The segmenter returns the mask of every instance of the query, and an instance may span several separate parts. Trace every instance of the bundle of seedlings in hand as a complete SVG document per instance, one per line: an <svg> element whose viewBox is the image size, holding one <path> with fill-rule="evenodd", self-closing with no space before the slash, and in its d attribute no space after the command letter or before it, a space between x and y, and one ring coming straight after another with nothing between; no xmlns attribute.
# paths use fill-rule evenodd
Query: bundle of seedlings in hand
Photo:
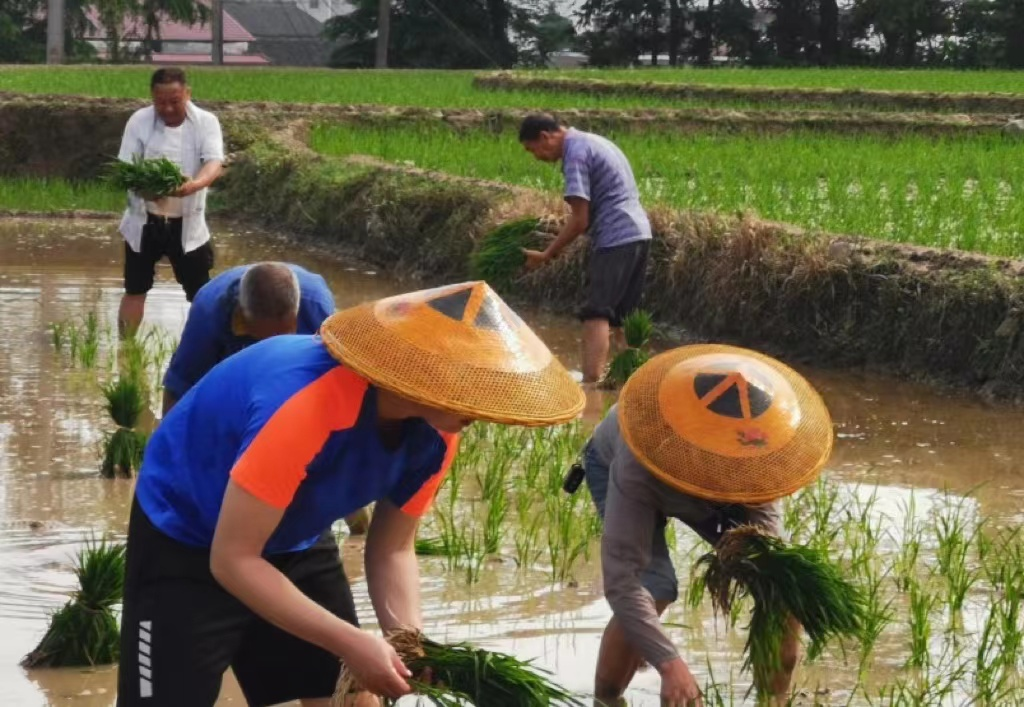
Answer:
<svg viewBox="0 0 1024 707"><path fill-rule="evenodd" d="M405 664L415 676L430 675L430 683L415 679L409 682L416 693L429 703L439 707L462 707L470 704L479 707L554 707L560 706L583 707L583 703L566 690L548 679L546 672L506 654L477 649L465 643L443 644L430 640L416 630L394 632L388 639ZM347 670L343 670L335 697L335 704L341 704L345 696L359 690L354 678Z"/></svg>
<svg viewBox="0 0 1024 707"><path fill-rule="evenodd" d="M172 194L185 183L186 179L177 166L165 157L157 159L145 159L137 155L129 162L118 160L112 161L109 166L109 180L116 188L134 192L139 195L155 198L159 198Z"/></svg>
<svg viewBox="0 0 1024 707"><path fill-rule="evenodd" d="M117 476L130 477L134 471L139 469L147 438L145 433L134 429L145 406L145 399L142 385L133 377L123 377L103 387L103 393L107 400L107 410L119 428L104 439L104 456L101 468L101 474L108 479Z"/></svg>
<svg viewBox="0 0 1024 707"><path fill-rule="evenodd" d="M606 387L621 387L637 369L641 367L649 358L647 347L654 330L653 320L648 312L641 310L635 310L623 319L623 331L627 347L612 360L605 377Z"/></svg>
<svg viewBox="0 0 1024 707"><path fill-rule="evenodd" d="M67 603L53 615L49 629L37 647L23 658L21 665L27 668L87 666L116 663L119 656L119 628L112 607L122 601L125 572L125 545L102 541L87 545L78 555L76 571L80 588Z"/></svg>
<svg viewBox="0 0 1024 707"><path fill-rule="evenodd" d="M698 559L697 569L703 566L704 574L697 572L690 594L690 604L697 607L706 588L716 611L727 615L735 602L743 596L751 597L753 604L743 669L753 669L755 686L760 690L767 690L771 679L781 668L781 649L789 617L799 622L809 637L808 658L814 660L833 637L859 637L865 616L865 601L860 590L842 577L838 568L816 549L803 546L791 546L753 526L741 526L725 533L714 550Z"/></svg>
<svg viewBox="0 0 1024 707"><path fill-rule="evenodd" d="M515 278L522 274L526 261L523 248L537 247L541 240L536 233L540 223L540 219L530 218L506 223L484 236L470 256L470 271L473 279L486 281L497 291L507 291Z"/></svg>

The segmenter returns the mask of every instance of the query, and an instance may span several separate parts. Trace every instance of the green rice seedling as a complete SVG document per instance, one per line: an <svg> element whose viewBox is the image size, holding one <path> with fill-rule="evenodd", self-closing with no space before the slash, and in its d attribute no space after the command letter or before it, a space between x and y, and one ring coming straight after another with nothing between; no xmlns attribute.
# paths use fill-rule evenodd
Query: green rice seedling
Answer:
<svg viewBox="0 0 1024 707"><path fill-rule="evenodd" d="M902 593L908 592L917 575L917 563L921 547L921 537L923 533L916 515L916 507L913 492L903 508L903 515L902 534L897 538L893 538L898 550L890 571L898 591Z"/></svg>
<svg viewBox="0 0 1024 707"><path fill-rule="evenodd" d="M112 607L122 600L125 569L125 546L101 541L88 544L78 555L75 572L79 580L79 587L72 599L53 615L49 628L37 647L24 658L21 664L26 668L87 666L115 663L119 656L119 628Z"/></svg>
<svg viewBox="0 0 1024 707"><path fill-rule="evenodd" d="M860 637L860 671L862 675L869 666L871 657L878 640L884 631L895 619L895 612L893 608L894 599L883 596L883 582L886 576L878 572L876 563L867 564L868 571L864 574L865 585L863 594L865 598L864 617Z"/></svg>
<svg viewBox="0 0 1024 707"><path fill-rule="evenodd" d="M494 555L500 551L506 527L505 523L508 513L510 500L507 487L503 484L499 484L486 499L487 508L483 535L484 553L488 555Z"/></svg>
<svg viewBox="0 0 1024 707"><path fill-rule="evenodd" d="M1018 565L1015 570L1006 572L1002 585L1002 596L994 600L991 612L999 618L999 641L1001 648L998 657L1000 663L1006 671L1017 672L1024 642L1024 631L1021 624L1021 605L1024 600L1024 570Z"/></svg>
<svg viewBox="0 0 1024 707"><path fill-rule="evenodd" d="M119 159L110 161L108 168L109 172L108 179L115 188L151 197L163 197L173 193L187 181L179 167L165 157L154 159L146 159L136 155L130 163Z"/></svg>
<svg viewBox="0 0 1024 707"><path fill-rule="evenodd" d="M103 443L103 458L100 469L101 475L106 478L113 478L117 477L130 478L140 469L148 436L143 432L123 427L119 427L116 431L105 436Z"/></svg>
<svg viewBox="0 0 1024 707"><path fill-rule="evenodd" d="M417 537L415 541L415 554L419 556L438 557L445 557L449 556L449 550L445 543L444 539L439 537L431 537L423 538Z"/></svg>
<svg viewBox="0 0 1024 707"><path fill-rule="evenodd" d="M68 322L60 321L62 322L52 322L50 325L51 336L54 348L58 353L62 352L68 336Z"/></svg>
<svg viewBox="0 0 1024 707"><path fill-rule="evenodd" d="M541 550L539 545L541 527L545 519L544 514L535 512L535 505L531 496L522 493L517 499L517 521L514 538L515 560L517 567L521 568L533 566L540 558Z"/></svg>
<svg viewBox="0 0 1024 707"><path fill-rule="evenodd" d="M406 630L393 633L387 638L413 675L421 678L429 672L431 684L415 678L411 683L415 693L422 696L427 702L440 707L454 707L463 705L515 707L537 707L541 705L552 707L584 707L583 703L568 691L552 681L550 673L534 666L531 661L522 661L510 655L476 648L466 643L443 644L428 638L418 631ZM355 679L348 671L343 669L334 698L333 705L340 705L345 696L358 689Z"/></svg>
<svg viewBox="0 0 1024 707"><path fill-rule="evenodd" d="M579 560L585 556L592 538L589 529L588 514L593 512L588 502L581 499L580 494L567 494L561 493L547 498L545 505L547 512L547 542L551 567L551 581L562 582L569 580Z"/></svg>
<svg viewBox="0 0 1024 707"><path fill-rule="evenodd" d="M627 346L638 349L644 348L649 345L650 340L654 333L654 326L652 317L648 312L638 309L628 314L623 320L623 333Z"/></svg>
<svg viewBox="0 0 1024 707"><path fill-rule="evenodd" d="M920 669L927 666L929 661L929 643L932 635L931 622L931 614L936 605L938 600L937 596L931 593L915 578L912 582L909 589L910 601L910 612L909 621L911 648L911 654L908 660L908 667Z"/></svg>
<svg viewBox="0 0 1024 707"><path fill-rule="evenodd" d="M485 280L498 291L507 292L516 278L524 272L526 257L522 249L536 246L539 241L535 234L540 225L540 219L531 218L505 223L482 238L470 256L470 274L475 279Z"/></svg>
<svg viewBox="0 0 1024 707"><path fill-rule="evenodd" d="M1004 700L1010 689L1007 684L1007 674L1000 659L1001 647L999 640L1000 634L998 612L990 611L986 619L979 637L975 653L974 676L974 704L995 706L1005 704Z"/></svg>
<svg viewBox="0 0 1024 707"><path fill-rule="evenodd" d="M69 355L72 362L77 363L79 359L79 350L81 343L81 336L77 327L72 322L67 331L67 338Z"/></svg>
<svg viewBox="0 0 1024 707"><path fill-rule="evenodd" d="M122 377L107 384L102 390L104 396L107 402L106 409L116 424L121 427L128 428L136 427L146 404L142 390L136 379Z"/></svg>
<svg viewBox="0 0 1024 707"><path fill-rule="evenodd" d="M827 643L834 638L855 637L862 635L865 615L865 600L860 589L844 579L838 569L817 549L805 546L790 546L752 526L743 526L727 532L714 550L699 559L694 573L700 575L699 581L710 595L715 611L728 612L738 596L749 596L753 602L748 638L744 650L744 669L752 669L759 691L769 685L770 679L781 667L781 648L788 617L796 618L809 637L808 658L812 660L820 655ZM691 590L691 601L700 593Z"/></svg>

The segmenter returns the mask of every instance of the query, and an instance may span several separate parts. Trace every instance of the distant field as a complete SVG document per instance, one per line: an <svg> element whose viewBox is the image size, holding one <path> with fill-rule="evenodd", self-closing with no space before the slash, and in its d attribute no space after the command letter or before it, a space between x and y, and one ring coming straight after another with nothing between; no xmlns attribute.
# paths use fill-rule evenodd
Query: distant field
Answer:
<svg viewBox="0 0 1024 707"><path fill-rule="evenodd" d="M233 68L227 69L187 68L197 103L207 100L262 101L341 104L373 104L443 108L464 108L515 107L529 109L659 107L680 107L710 105L698 102L682 102L676 99L655 100L620 97L520 91L498 92L473 88L473 72L446 71L351 71L320 69L299 69ZM147 99L148 80L153 67L4 67L0 68L0 91Z"/></svg>
<svg viewBox="0 0 1024 707"><path fill-rule="evenodd" d="M794 133L779 137L623 135L616 139L632 161L645 202L726 212L750 210L766 218L810 228L934 246L952 247L1004 255L1024 256L1024 160L1020 159L1021 143L998 137L942 140L908 136L899 140ZM328 154L367 154L451 173L553 190L561 188L561 175L556 167L535 162L511 135L498 136L482 132L458 134L446 129L378 129L323 125L313 132L313 148Z"/></svg>
<svg viewBox="0 0 1024 707"><path fill-rule="evenodd" d="M991 92L1024 93L1024 71L893 70L889 69L698 69L694 68L672 69L667 67L621 70L596 70L545 72L521 72L530 75L624 81L647 81L736 86L751 86L785 88L822 88L941 92Z"/></svg>
<svg viewBox="0 0 1024 707"><path fill-rule="evenodd" d="M59 179L0 179L0 209L38 211L87 210L119 212L125 207L125 193L110 188L105 184L97 182L71 182Z"/></svg>
<svg viewBox="0 0 1024 707"><path fill-rule="evenodd" d="M562 91L492 91L473 87L473 71L353 71L324 69L188 68L196 100L276 101L281 102L345 104L373 104L443 108L604 109L657 107L717 107L750 108L756 105L740 98L696 100L648 96L614 96ZM743 70L723 69L547 72L536 75L598 79L771 86L884 88L901 90L988 91L1024 91L1024 72L969 73L946 71L784 70ZM34 93L68 94L145 99L151 67L45 67L5 66L0 69L0 90ZM757 108L836 110L836 106L801 101L798 106L791 103L758 103Z"/></svg>

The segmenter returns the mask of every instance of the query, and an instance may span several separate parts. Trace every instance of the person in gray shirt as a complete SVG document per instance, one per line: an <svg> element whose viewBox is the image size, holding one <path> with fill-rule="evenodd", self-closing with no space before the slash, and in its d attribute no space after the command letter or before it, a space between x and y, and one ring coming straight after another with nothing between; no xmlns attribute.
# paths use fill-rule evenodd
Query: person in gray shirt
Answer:
<svg viewBox="0 0 1024 707"><path fill-rule="evenodd" d="M595 705L620 705L626 689L644 659L662 675L662 707L702 705L700 689L692 673L663 629L658 616L678 597L678 581L664 536L668 518L677 518L714 546L727 530L740 525L758 525L767 533L782 537L780 498L813 481L831 451L832 429L827 409L809 384L790 368L761 354L732 347L703 345L682 347L656 356L634 373L603 421L597 426L584 451L585 480L604 523L601 550L604 592L614 614L602 638L595 678ZM799 654L799 625L791 618L782 649L781 670L764 689L784 702Z"/></svg>
<svg viewBox="0 0 1024 707"><path fill-rule="evenodd" d="M543 251L526 250L527 269L535 269L554 259L580 235L589 233L591 249L587 271L586 300L577 315L584 325L582 374L584 383L596 383L604 374L610 346L610 330L621 328L623 318L639 306L644 288L652 231L647 215L640 202L638 189L629 161L616 145L604 137L563 126L549 115L534 115L524 118L518 138L526 150L542 161L561 162L565 184L564 197L572 212L555 240Z"/></svg>

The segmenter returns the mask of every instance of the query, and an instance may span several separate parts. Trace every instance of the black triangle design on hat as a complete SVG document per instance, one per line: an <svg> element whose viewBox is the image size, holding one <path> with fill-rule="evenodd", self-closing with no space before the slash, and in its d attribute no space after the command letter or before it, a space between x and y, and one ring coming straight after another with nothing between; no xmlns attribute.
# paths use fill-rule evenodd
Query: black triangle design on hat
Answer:
<svg viewBox="0 0 1024 707"><path fill-rule="evenodd" d="M457 321L462 321L470 298L474 288L466 288L455 293L442 296L426 302L430 307L444 315Z"/></svg>
<svg viewBox="0 0 1024 707"><path fill-rule="evenodd" d="M476 317L474 321L474 326L485 329L499 331L503 329L508 330L512 330L513 328L510 323L506 321L501 307L494 297L489 295L484 300L479 309Z"/></svg>

